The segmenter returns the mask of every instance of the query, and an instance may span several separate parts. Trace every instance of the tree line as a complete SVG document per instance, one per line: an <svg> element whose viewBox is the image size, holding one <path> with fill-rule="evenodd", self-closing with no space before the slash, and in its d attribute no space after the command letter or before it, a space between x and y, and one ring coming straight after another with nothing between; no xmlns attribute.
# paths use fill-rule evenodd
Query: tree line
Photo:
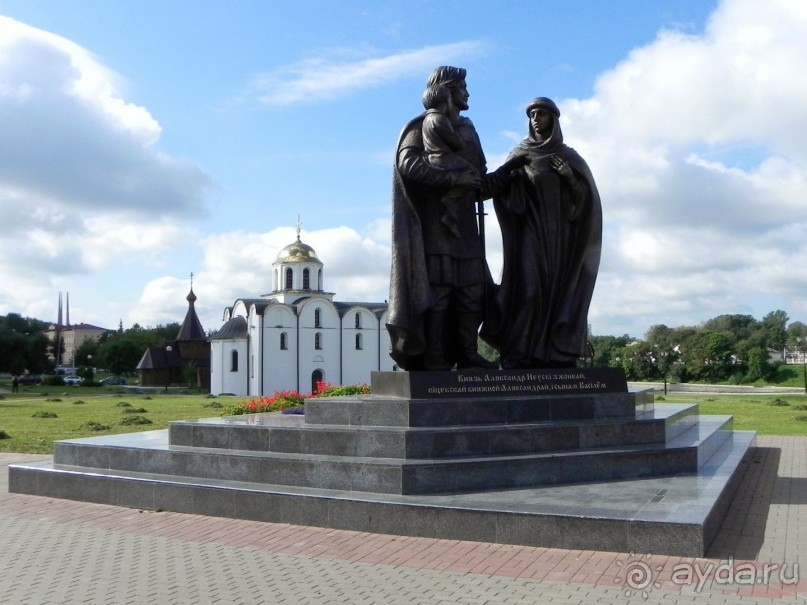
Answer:
<svg viewBox="0 0 807 605"><path fill-rule="evenodd" d="M118 330L104 333L98 341L88 340L81 344L75 352L76 367L91 365L118 374L132 374L147 348L151 346L162 346L166 340L174 340L180 329L180 323L169 323L151 327L143 327L138 324L124 330L121 324ZM14 312L0 317L0 371L18 375L26 372L38 374L51 373L55 370L55 346L45 334L51 324L41 320L24 317Z"/></svg>
<svg viewBox="0 0 807 605"><path fill-rule="evenodd" d="M77 362L85 360L90 356L95 367L105 369L114 374L130 374L135 372L138 363L147 349L153 346L162 346L166 340L172 340L176 338L181 327L179 323L174 322L153 327L142 327L136 323L131 327L125 330L121 327L118 331L104 333L97 342L90 340L86 341L79 346L76 352L76 357Z"/></svg>
<svg viewBox="0 0 807 605"><path fill-rule="evenodd" d="M760 321L749 315L732 314L720 315L696 327L686 326L671 328L663 324L652 326L641 340L627 336L591 336L590 341L593 348L593 366L622 367L629 380L648 381L749 383L770 378L779 363L779 359L786 345L807 346L807 325L797 321L789 324L786 311L778 310L768 313Z"/></svg>
<svg viewBox="0 0 807 605"><path fill-rule="evenodd" d="M641 340L628 336L590 336L593 351L592 362L594 366L622 367L630 381L722 382L749 383L769 378L776 369L775 353L781 353L786 345L807 347L807 325L799 321L790 323L786 312L778 310L768 313L760 321L749 315L730 314L720 315L697 326L669 327L663 324L652 326ZM77 366L93 365L116 374L132 374L148 346L163 346L165 341L175 339L180 329L180 323L169 323L147 328L136 324L129 328L105 333L98 341L85 341L75 353ZM0 317L0 372L17 373L49 373L54 369L52 344L45 334L50 323L10 313Z"/></svg>

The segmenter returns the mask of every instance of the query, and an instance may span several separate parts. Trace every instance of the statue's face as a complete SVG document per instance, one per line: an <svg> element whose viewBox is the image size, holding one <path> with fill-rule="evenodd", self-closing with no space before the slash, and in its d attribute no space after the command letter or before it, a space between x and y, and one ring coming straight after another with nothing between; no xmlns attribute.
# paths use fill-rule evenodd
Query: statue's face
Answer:
<svg viewBox="0 0 807 605"><path fill-rule="evenodd" d="M462 82L456 85L451 87L452 95L451 100L454 106L461 111L469 109L468 101L470 95L468 94L466 82L464 80Z"/></svg>
<svg viewBox="0 0 807 605"><path fill-rule="evenodd" d="M544 107L538 107L530 111L530 121L534 132L542 138L545 139L549 137L552 133L554 122L554 116L551 111Z"/></svg>

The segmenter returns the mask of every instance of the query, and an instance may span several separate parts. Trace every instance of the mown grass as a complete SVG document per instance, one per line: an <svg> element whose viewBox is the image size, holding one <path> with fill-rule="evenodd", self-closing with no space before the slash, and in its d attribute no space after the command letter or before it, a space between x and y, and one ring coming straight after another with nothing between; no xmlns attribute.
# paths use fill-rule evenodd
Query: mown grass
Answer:
<svg viewBox="0 0 807 605"><path fill-rule="evenodd" d="M0 438L0 452L38 453L47 454L52 453L52 442L58 440L166 428L169 421L217 416L221 414L220 407L213 407L216 402L225 405L235 402L238 398L232 397L211 398L206 395L107 393L99 389L67 389L60 387L34 393L6 394L0 401L0 429L8 438ZM124 412L132 407L146 409L138 413L153 423L146 426L120 424L133 416ZM34 417L49 411L57 417ZM123 402L129 403L131 407L121 406Z"/></svg>
<svg viewBox="0 0 807 605"><path fill-rule="evenodd" d="M770 395L739 395L676 393L656 397L657 401L665 401L671 403L693 402L699 404L700 413L710 415L732 415L734 419L734 428L738 430L753 430L762 435L807 435L807 396L790 394Z"/></svg>

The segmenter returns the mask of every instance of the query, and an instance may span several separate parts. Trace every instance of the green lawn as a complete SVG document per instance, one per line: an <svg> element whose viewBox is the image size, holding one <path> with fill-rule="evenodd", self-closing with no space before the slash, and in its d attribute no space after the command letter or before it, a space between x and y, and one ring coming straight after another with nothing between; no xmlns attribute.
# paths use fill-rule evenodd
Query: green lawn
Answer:
<svg viewBox="0 0 807 605"><path fill-rule="evenodd" d="M734 419L734 428L738 430L753 430L762 435L807 435L807 396L787 394L779 395L737 395L676 393L665 396L657 395L655 400L673 403L690 402L700 404L700 413L711 415L732 415Z"/></svg>
<svg viewBox="0 0 807 605"><path fill-rule="evenodd" d="M122 389L55 387L32 387L23 389L20 395L5 394L0 401L0 434L6 433L11 438L0 438L0 452L41 453L52 453L52 442L56 440L166 428L169 421L173 420L220 416L221 408L240 400L235 397L209 397L205 395L190 395L164 394L144 395L121 393ZM152 424L140 425L122 425L125 419L138 416L151 420ZM145 412L127 413L126 409L145 409ZM55 414L57 417L41 417L43 413ZM100 430L98 424L109 428Z"/></svg>

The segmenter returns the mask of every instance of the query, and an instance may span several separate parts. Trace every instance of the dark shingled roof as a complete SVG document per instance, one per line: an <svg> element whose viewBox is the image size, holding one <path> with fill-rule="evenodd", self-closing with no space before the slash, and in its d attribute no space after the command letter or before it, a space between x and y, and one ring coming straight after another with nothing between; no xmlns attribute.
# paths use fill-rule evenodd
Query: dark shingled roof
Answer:
<svg viewBox="0 0 807 605"><path fill-rule="evenodd" d="M247 324L246 319L242 316L237 316L227 321L215 334L210 337L210 340L228 340L247 337Z"/></svg>
<svg viewBox="0 0 807 605"><path fill-rule="evenodd" d="M176 340L181 341L206 340L206 335L194 308L194 304L197 298L191 289L186 299L189 303L189 307L184 320L178 333Z"/></svg>

